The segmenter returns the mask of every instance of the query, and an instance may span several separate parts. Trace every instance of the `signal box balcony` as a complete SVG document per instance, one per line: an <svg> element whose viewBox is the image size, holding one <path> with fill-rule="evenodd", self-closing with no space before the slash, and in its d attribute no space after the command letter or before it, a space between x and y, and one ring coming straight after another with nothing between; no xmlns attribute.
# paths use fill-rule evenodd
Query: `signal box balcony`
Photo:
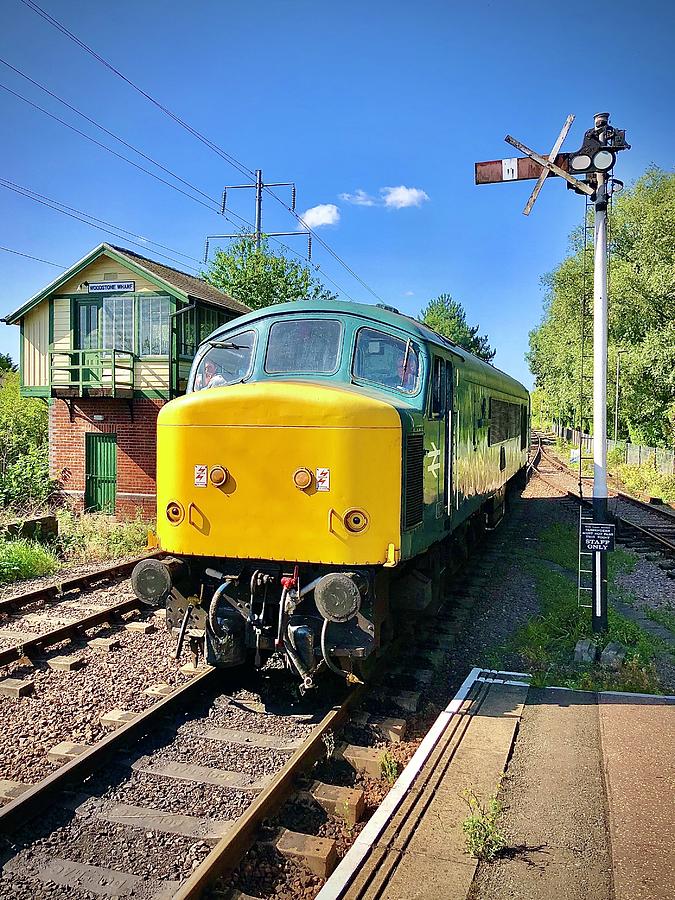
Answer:
<svg viewBox="0 0 675 900"><path fill-rule="evenodd" d="M134 354L128 351L98 348L82 350L62 350L50 351L50 376L51 396L55 398L107 397L123 399L131 399L134 395L134 382L135 360Z"/></svg>

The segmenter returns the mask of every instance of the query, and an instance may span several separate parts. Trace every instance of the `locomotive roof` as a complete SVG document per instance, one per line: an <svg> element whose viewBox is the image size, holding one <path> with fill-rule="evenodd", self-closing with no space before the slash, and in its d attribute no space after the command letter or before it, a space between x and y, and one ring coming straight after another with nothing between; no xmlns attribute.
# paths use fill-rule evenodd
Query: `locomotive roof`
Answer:
<svg viewBox="0 0 675 900"><path fill-rule="evenodd" d="M335 300L323 301L305 300L277 304L240 316L222 325L214 334L229 332L247 324L252 324L261 319L281 315L306 313L332 313L358 316L391 326L408 333L422 342L438 346L460 358L471 368L481 370L482 378L496 386L498 382L507 381L512 388L518 388L527 396L527 389L513 377L476 356L412 317L396 311L392 308L378 305Z"/></svg>

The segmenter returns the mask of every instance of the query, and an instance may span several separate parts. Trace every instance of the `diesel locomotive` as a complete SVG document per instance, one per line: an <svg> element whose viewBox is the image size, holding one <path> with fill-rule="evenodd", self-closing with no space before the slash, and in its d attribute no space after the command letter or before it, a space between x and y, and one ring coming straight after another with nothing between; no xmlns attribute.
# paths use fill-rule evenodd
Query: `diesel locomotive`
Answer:
<svg viewBox="0 0 675 900"><path fill-rule="evenodd" d="M524 477L529 439L529 394L517 381L414 320L390 308L352 303L305 301L272 306L226 323L201 343L193 363L186 395L167 403L159 414L157 436L157 542L166 557L142 561L131 576L135 591L148 604L166 603L168 627L177 634L178 656L185 643L212 666L261 665L277 651L308 689L323 668L354 682L391 637L399 622L437 607L450 574L473 532L496 526L503 513L507 490Z"/></svg>

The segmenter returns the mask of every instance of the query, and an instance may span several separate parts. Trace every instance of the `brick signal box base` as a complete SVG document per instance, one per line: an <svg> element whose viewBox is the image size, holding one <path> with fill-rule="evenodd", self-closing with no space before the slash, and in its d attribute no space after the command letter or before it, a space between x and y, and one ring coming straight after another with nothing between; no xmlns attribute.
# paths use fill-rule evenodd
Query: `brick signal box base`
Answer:
<svg viewBox="0 0 675 900"><path fill-rule="evenodd" d="M61 482L64 491L81 511L85 508L87 477L96 477L96 473L86 472L86 434L91 433L107 433L116 435L116 461L115 514L120 518L132 518L140 512L144 517L153 518L156 513L156 422L159 411L166 401L159 399L136 398L132 400L97 398L68 400L53 399L50 404L49 434L50 474Z"/></svg>

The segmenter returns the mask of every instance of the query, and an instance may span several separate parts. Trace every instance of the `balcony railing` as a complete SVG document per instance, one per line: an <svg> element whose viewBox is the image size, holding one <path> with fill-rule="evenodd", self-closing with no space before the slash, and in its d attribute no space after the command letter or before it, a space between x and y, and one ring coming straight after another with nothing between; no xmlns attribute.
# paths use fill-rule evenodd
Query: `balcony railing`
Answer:
<svg viewBox="0 0 675 900"><path fill-rule="evenodd" d="M134 383L134 354L128 351L98 348L83 350L50 350L50 374L51 394L55 397L92 396L133 397Z"/></svg>

